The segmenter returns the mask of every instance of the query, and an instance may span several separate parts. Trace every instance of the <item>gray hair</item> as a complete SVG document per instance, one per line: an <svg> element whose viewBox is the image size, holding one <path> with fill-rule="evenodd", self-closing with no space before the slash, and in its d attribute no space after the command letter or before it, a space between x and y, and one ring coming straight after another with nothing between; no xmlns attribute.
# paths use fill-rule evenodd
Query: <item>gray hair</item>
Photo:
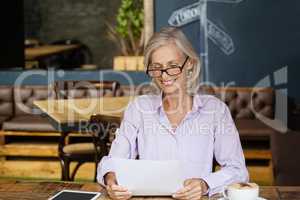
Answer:
<svg viewBox="0 0 300 200"><path fill-rule="evenodd" d="M170 44L170 42L173 42L184 55L189 56L189 58L193 66L192 67L192 75L188 80L187 87L188 85L188 93L192 94L197 92L197 89L200 79L201 64L199 56L198 56L193 47L189 41L181 30L175 27L165 27L160 30L160 31L153 34L153 35L148 42L145 48L144 55L144 65L146 69L151 62L151 58L154 51L158 49L158 48L167 44Z"/></svg>

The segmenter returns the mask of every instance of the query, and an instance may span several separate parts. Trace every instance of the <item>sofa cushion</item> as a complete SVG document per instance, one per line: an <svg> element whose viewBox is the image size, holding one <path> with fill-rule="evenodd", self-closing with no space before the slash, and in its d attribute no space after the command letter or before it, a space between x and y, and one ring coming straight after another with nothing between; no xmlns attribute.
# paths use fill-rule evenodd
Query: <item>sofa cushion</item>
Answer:
<svg viewBox="0 0 300 200"><path fill-rule="evenodd" d="M4 122L3 125L3 130L10 131L23 131L42 132L56 132L55 128L51 125L48 119L39 115L25 115L21 116L17 116L8 121Z"/></svg>
<svg viewBox="0 0 300 200"><path fill-rule="evenodd" d="M2 85L1 87L0 85L0 116L6 117L8 116L12 116L13 114L13 91L11 86L6 86Z"/></svg>
<svg viewBox="0 0 300 200"><path fill-rule="evenodd" d="M15 115L17 116L31 114L41 114L41 111L37 108L35 108L33 103L35 100L39 100L54 99L55 95L54 91L51 87L45 86L32 86L26 85L28 86L16 86L14 89L14 97Z"/></svg>
<svg viewBox="0 0 300 200"><path fill-rule="evenodd" d="M236 122L235 123L241 138L260 138L260 139L264 138L269 139L270 135L276 132L276 131L259 120L257 119L238 119L234 121Z"/></svg>
<svg viewBox="0 0 300 200"><path fill-rule="evenodd" d="M11 117L7 116L0 116L0 128L1 128L3 123Z"/></svg>

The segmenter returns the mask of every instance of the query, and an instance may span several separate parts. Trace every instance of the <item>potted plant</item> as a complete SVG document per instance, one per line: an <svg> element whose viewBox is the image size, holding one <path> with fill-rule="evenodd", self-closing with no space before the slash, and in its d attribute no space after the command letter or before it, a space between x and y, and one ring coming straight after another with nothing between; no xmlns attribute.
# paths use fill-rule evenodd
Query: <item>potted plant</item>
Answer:
<svg viewBox="0 0 300 200"><path fill-rule="evenodd" d="M143 0L122 0L121 4L118 10L116 18L116 26L114 27L107 23L108 31L108 35L111 40L118 46L120 50L121 56L114 57L114 70L143 70L143 61L144 39L144 19L143 4Z"/></svg>

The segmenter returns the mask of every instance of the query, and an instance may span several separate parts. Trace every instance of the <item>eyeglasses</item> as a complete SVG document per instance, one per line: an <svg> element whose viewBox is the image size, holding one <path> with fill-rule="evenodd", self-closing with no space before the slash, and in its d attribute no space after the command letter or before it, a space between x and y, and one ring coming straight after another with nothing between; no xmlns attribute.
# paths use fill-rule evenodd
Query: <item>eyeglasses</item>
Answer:
<svg viewBox="0 0 300 200"><path fill-rule="evenodd" d="M165 65L168 67L166 69L162 69L163 67L163 65L159 63L152 63L148 65L146 72L150 77L155 78L162 76L163 72L166 72L169 76L173 76L178 75L182 72L182 70L186 63L189 57L190 56L187 56L184 62L181 66L177 64L169 64Z"/></svg>

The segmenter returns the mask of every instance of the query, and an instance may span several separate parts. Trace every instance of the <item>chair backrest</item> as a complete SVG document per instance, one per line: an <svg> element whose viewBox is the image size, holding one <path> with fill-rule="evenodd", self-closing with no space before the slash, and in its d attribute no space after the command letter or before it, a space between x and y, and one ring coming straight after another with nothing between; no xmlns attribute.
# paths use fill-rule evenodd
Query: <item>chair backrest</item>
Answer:
<svg viewBox="0 0 300 200"><path fill-rule="evenodd" d="M58 81L54 82L54 89L56 93L58 99L65 99L86 98L93 97L112 96L117 96L118 91L120 87L120 86L119 82L115 81L97 81L91 80L83 81L73 80L70 80L66 81Z"/></svg>
<svg viewBox="0 0 300 200"><path fill-rule="evenodd" d="M61 39L63 40L58 40L51 43L53 45L72 45L77 44L75 45L80 45L80 48L77 50L73 51L70 53L60 57L58 61L61 66L61 67L65 68L66 67L70 68L74 67L78 67L85 64L93 64L93 56L92 52L89 47L80 41L76 39Z"/></svg>
<svg viewBox="0 0 300 200"><path fill-rule="evenodd" d="M275 179L276 185L296 186L300 186L300 172L299 168L300 160L300 132L294 131L290 131L284 134L280 133L275 133L271 135L271 148L272 154L273 168Z"/></svg>
<svg viewBox="0 0 300 200"><path fill-rule="evenodd" d="M116 131L119 127L121 123L121 118L116 116L111 116L95 114L90 117L89 130L90 134L92 132L93 140L98 158L101 159L101 157L108 154L112 141L114 140ZM100 149L99 153L98 149Z"/></svg>

